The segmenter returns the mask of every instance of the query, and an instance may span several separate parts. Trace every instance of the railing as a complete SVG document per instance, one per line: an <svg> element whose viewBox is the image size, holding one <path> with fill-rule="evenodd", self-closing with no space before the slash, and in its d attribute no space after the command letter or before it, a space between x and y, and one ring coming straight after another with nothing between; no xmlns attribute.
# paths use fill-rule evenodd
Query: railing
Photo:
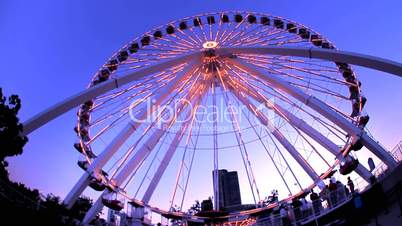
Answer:
<svg viewBox="0 0 402 226"><path fill-rule="evenodd" d="M353 198L353 193L347 193L343 186L340 188L325 195L320 195L320 199L313 201L307 201L302 207L292 208L290 204L286 203L284 207L279 207L286 209L286 211L282 210L282 213L275 214L262 218L258 219L255 225L260 226L275 226L298 225L303 224L317 220L318 217L322 216L331 211L335 210L349 201ZM390 153L398 163L402 161L402 139L390 152ZM355 192L361 192L368 188L369 184L362 179L354 180ZM372 173L378 178L381 178L385 173L387 166L383 163L379 163Z"/></svg>
<svg viewBox="0 0 402 226"><path fill-rule="evenodd" d="M390 153L397 162L398 162L402 161L402 139L390 152ZM373 174L378 178L380 178L384 175L385 171L389 168L383 163L381 163L377 165L377 167L373 170Z"/></svg>
<svg viewBox="0 0 402 226"><path fill-rule="evenodd" d="M257 222L253 225L262 226L277 226L298 225L303 224L314 221L319 217L324 215L331 211L336 209L345 204L353 198L353 193L348 192L343 185L341 187L333 191L326 194L321 194L319 199L312 201L301 201L301 206L296 208L292 207L292 203L282 203L277 211L280 212L276 214L272 214L269 216L257 219Z"/></svg>

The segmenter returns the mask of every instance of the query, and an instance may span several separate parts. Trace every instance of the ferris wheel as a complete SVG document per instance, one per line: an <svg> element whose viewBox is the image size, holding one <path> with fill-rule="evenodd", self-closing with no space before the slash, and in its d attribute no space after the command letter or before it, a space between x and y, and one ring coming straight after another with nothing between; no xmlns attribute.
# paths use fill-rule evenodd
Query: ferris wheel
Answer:
<svg viewBox="0 0 402 226"><path fill-rule="evenodd" d="M92 98L80 97L83 101L78 110L75 131L79 140L73 145L83 158L77 163L85 172L64 202L70 207L87 186L102 193L83 221L88 222L105 206L118 211L128 208L147 208L151 211L165 216L197 218L186 213L187 205L200 189L211 188L215 209L219 211L219 169L232 169L239 173L242 193L247 193L248 201L256 206L255 211L266 206L257 206L266 195L269 185L275 186L286 200L316 187L322 188L324 180L337 171L344 176L354 172L368 182L371 174L357 159L355 153L365 147L390 167L396 163L387 152L364 131L370 117L363 111L367 99L362 93L361 84L351 66L343 61L331 60L312 56L315 51L336 50L336 46L320 34L303 25L287 19L266 14L247 12L221 12L202 14L173 21L143 34L132 40L111 56L94 75L87 88ZM307 57L299 52L303 50Z"/></svg>

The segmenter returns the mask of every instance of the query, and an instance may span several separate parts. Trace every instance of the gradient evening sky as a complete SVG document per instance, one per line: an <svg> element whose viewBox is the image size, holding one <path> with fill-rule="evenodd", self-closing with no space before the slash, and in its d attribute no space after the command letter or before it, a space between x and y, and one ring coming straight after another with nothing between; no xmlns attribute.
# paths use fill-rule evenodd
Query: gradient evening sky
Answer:
<svg viewBox="0 0 402 226"><path fill-rule="evenodd" d="M115 51L131 39L157 26L172 20L203 12L227 10L246 10L267 13L288 18L311 27L335 43L339 49L374 55L402 62L402 33L400 25L402 18L402 1L366 1L303 1L286 0L276 1L265 0L233 1L226 0L218 1L205 0L191 1L124 1L76 0L62 1L57 0L41 1L32 1L2 0L0 4L0 85L6 94L17 94L22 98L23 106L20 116L23 121L44 109L85 88L94 72ZM51 192L64 197L78 179L83 171L76 166L77 153L72 146L75 140L75 134L72 130L76 120L75 109L31 134L23 155L9 159L11 176L13 180L22 182L45 193ZM375 137L388 148L392 148L402 137L402 91L402 78L371 70L355 67L364 92L368 99L366 110L372 116L368 127Z"/></svg>

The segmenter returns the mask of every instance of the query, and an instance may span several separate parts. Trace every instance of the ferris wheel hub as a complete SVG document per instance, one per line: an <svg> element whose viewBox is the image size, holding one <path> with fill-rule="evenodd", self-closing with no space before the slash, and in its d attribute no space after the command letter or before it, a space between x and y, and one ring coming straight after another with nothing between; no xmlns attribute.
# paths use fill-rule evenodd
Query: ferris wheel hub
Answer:
<svg viewBox="0 0 402 226"><path fill-rule="evenodd" d="M214 41L208 41L204 43L203 44L203 48L206 49L212 49L217 47L218 45L218 43Z"/></svg>

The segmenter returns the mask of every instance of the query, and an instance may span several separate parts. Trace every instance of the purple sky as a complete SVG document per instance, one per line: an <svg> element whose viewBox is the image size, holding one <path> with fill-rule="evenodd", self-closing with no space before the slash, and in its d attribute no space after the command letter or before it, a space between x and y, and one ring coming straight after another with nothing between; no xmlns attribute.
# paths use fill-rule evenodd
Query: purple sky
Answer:
<svg viewBox="0 0 402 226"><path fill-rule="evenodd" d="M171 20L204 12L226 10L247 10L266 13L287 18L306 25L319 32L332 41L340 49L374 55L402 62L402 34L400 26L402 5L401 1L318 1L245 1L241 3L234 1L126 1L101 1L97 0L83 1L32 1L2 0L0 4L0 63L1 67L0 84L7 96L16 93L22 98L23 106L20 116L23 121L48 107L85 88L94 72L115 51L134 37L138 36L156 26L161 25ZM74 109L30 135L23 155L9 160L12 179L23 182L46 193L51 192L64 197L78 179L82 172L76 165L78 155L72 146L76 137L72 129L76 119ZM388 148L392 148L402 137L402 122L400 118L402 114L402 79L391 75L356 67L358 76L362 83L363 90L368 99L366 110L372 118L368 127L377 139Z"/></svg>

